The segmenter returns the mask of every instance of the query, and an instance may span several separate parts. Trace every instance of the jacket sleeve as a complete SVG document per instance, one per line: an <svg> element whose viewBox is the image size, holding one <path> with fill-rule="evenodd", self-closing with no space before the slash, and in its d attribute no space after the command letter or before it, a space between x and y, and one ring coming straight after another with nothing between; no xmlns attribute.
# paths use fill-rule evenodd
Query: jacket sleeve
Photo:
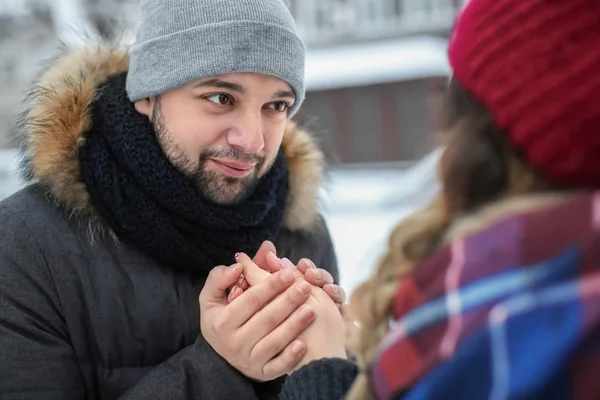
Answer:
<svg viewBox="0 0 600 400"><path fill-rule="evenodd" d="M65 321L62 316L60 302L43 254L34 238L19 218L0 211L0 391L2 399L10 400L15 399L27 400L42 399L84 399L85 395L83 381L77 360L69 340L69 335Z"/></svg>
<svg viewBox="0 0 600 400"><path fill-rule="evenodd" d="M280 397L281 400L341 400L345 398L358 374L358 368L356 364L350 360L336 359L323 359L312 362L290 375L284 383Z"/></svg>
<svg viewBox="0 0 600 400"><path fill-rule="evenodd" d="M254 395L249 397L249 393L255 394L257 389L250 381L227 364L225 360L218 356L202 336L199 336L194 344L182 350L144 376L135 386L122 396L118 400L193 400L216 399L238 399L242 393L244 398L252 400L258 398ZM227 382L226 386L223 382Z"/></svg>
<svg viewBox="0 0 600 400"><path fill-rule="evenodd" d="M87 378L87 385L77 356L70 341L70 336L52 274L45 260L44 253L24 222L17 216L6 215L5 210L0 210L0 396L4 400L74 400L90 398L88 391L97 391ZM120 400L139 400L143 399L172 400L232 399L239 398L240 393L252 394L259 390L274 392L275 397L282 387L268 384L254 385L220 358L200 335L194 344L185 348L148 372L135 386L119 397ZM249 399L257 397L245 395Z"/></svg>

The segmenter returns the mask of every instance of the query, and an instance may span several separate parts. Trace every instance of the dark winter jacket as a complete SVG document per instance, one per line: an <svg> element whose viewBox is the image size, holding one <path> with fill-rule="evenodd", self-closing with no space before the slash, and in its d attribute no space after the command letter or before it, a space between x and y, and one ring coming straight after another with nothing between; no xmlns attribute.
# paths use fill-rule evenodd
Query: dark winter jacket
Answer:
<svg viewBox="0 0 600 400"><path fill-rule="evenodd" d="M206 277L187 275L161 265L145 254L122 244L94 209L81 178L77 154L86 132L94 122L91 103L97 101L98 87L109 78L128 70L126 51L98 48L68 54L59 59L39 80L28 101L22 123L29 186L0 203L0 398L41 400L112 399L276 399L279 388L276 382L254 384L239 373L213 351L199 333L199 314L198 297ZM290 122L282 145L288 160L290 186L283 227L276 243L279 254L295 261L307 256L337 277L337 267L330 237L317 209L317 195L323 172L323 156L309 135Z"/></svg>

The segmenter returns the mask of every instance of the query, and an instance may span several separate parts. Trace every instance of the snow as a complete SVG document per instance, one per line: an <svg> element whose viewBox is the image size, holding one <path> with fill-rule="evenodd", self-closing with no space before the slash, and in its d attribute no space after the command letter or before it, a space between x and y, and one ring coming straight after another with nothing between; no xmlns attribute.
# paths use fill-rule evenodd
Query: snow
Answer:
<svg viewBox="0 0 600 400"><path fill-rule="evenodd" d="M324 215L333 239L334 246L338 259L340 274L340 284L349 294L374 271L378 261L386 249L388 237L395 226L410 214L420 209L433 199L438 190L436 175L436 166L443 149L437 149L414 165L406 169L388 170L379 171L367 168L350 171L331 171L330 187L325 197Z"/></svg>

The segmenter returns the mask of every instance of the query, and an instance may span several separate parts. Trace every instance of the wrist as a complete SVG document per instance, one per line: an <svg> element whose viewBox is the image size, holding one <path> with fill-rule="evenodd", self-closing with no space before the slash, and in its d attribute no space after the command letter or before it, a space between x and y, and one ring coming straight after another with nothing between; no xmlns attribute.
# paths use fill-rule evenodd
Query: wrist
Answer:
<svg viewBox="0 0 600 400"><path fill-rule="evenodd" d="M296 371L301 368L314 361L317 361L325 359L338 359L347 360L348 356L345 348L340 348L338 349L332 349L332 351L328 351L327 353L321 352L313 354L309 350L305 356L292 372Z"/></svg>

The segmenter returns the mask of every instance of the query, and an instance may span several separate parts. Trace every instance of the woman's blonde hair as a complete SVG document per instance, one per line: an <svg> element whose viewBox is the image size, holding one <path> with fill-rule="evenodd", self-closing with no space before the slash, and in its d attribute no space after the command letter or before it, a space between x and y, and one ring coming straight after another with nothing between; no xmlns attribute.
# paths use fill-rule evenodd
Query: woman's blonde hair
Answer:
<svg viewBox="0 0 600 400"><path fill-rule="evenodd" d="M425 208L406 219L394 229L389 239L387 250L381 259L374 275L357 288L351 298L349 309L352 317L361 325L355 345L351 350L358 358L361 372L348 396L348 400L361 400L374 398L368 375L368 369L375 359L380 343L390 328L389 321L393 316L392 303L397 291L400 278L412 269L416 264L430 255L443 244L445 233L454 220L485 205L515 195L560 189L550 184L532 167L525 162L517 150L508 141L506 136L493 122L486 110L468 93L452 80L446 94L446 124L447 146L438 167L438 176L441 186L440 194Z"/></svg>

